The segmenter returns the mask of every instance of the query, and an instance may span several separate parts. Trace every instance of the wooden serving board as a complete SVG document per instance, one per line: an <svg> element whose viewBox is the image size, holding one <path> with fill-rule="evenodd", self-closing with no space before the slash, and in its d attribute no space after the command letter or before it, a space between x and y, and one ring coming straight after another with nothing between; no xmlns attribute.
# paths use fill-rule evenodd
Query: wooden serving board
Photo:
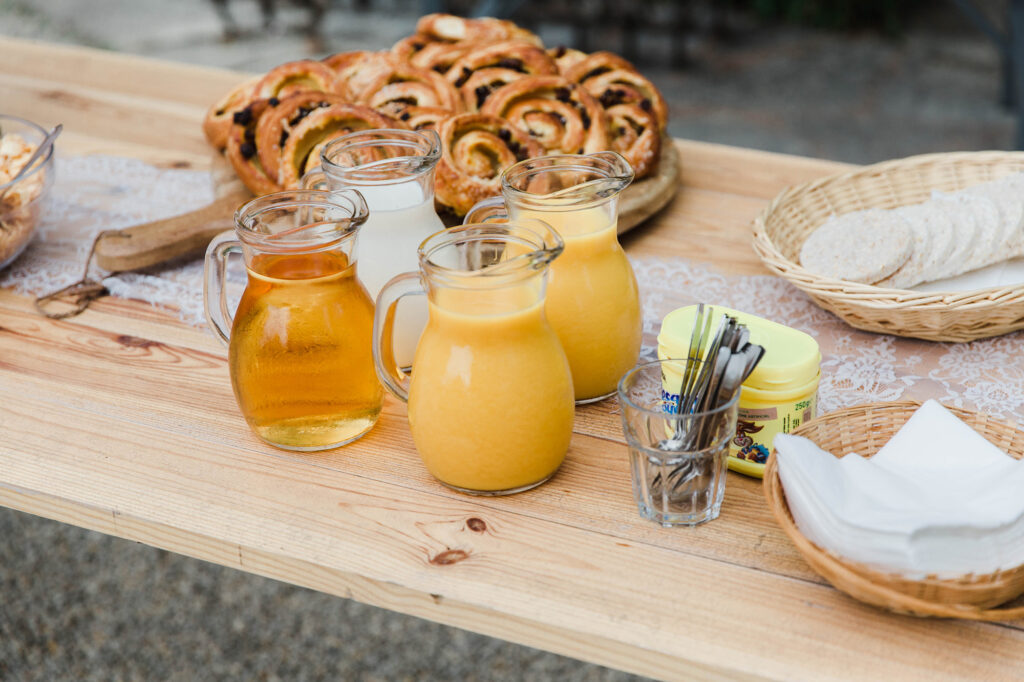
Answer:
<svg viewBox="0 0 1024 682"><path fill-rule="evenodd" d="M230 166L221 155L217 153L212 169L216 200L200 209L167 219L142 224L104 234L97 243L95 255L97 264L106 271L117 272L137 270L158 265L175 259L200 256L212 238L223 231L234 229L233 216L238 206L253 196L237 178ZM680 188L680 166L677 148L667 137L664 142L657 174L631 184L623 193L620 202L618 233L623 233L636 227L665 206Z"/></svg>

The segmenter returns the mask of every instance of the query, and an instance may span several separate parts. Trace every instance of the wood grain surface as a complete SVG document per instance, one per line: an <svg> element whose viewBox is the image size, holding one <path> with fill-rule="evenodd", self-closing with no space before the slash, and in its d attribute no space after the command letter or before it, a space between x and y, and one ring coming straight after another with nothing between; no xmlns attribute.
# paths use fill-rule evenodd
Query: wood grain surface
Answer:
<svg viewBox="0 0 1024 682"><path fill-rule="evenodd" d="M345 448L306 456L267 447L249 432L233 401L224 348L205 329L189 327L144 303L103 298L79 317L58 322L37 315L28 298L0 289L0 504L334 594L634 672L667 679L929 679L1013 680L1024 670L1024 623L1002 625L899 617L858 603L828 586L812 572L773 521L761 495L760 482L730 473L721 519L694 529L663 529L640 519L633 503L624 445L614 401L579 409L567 463L550 482L529 493L494 499L462 496L436 483L424 470L410 440L403 404L388 399L382 419L367 437ZM158 164L207 168L210 158L198 124L207 105L240 75L80 49L0 39L0 101L5 112L64 127L59 154L124 154ZM765 273L750 246L749 223L766 202L785 186L835 172L842 164L677 140L683 185L665 211L621 239L630 253L689 258L734 273Z"/></svg>

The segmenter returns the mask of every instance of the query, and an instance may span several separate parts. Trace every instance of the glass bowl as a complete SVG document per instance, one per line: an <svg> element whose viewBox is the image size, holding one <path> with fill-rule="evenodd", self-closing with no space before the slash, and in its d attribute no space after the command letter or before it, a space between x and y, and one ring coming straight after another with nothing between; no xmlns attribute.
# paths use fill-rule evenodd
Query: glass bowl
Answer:
<svg viewBox="0 0 1024 682"><path fill-rule="evenodd" d="M37 159L32 169L13 182L12 178L21 168L28 157L45 138L48 131L36 124L17 117L0 114L0 269L8 265L27 247L35 232L43 205L48 196L54 180L53 155L53 145L41 159Z"/></svg>

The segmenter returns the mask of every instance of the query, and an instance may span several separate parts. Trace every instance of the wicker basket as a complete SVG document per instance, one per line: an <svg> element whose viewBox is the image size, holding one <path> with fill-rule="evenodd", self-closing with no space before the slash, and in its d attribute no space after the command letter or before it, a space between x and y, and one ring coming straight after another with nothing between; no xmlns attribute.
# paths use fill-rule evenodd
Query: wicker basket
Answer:
<svg viewBox="0 0 1024 682"><path fill-rule="evenodd" d="M1024 593L1024 566L985 575L975 575L954 579L929 578L917 580L882 573L828 552L811 542L799 531L790 512L778 473L776 456L773 452L766 465L763 484L767 501L777 521L812 568L838 589L863 602L903 614L994 621L1004 621L1024 618L1024 605L999 609L993 607L1012 601ZM824 449L840 457L854 451L865 456L873 456L910 417L921 404L907 401L869 404L837 411L810 421L794 430L793 434L808 438ZM979 413L949 408L958 416L993 444L1019 460L1024 454L1024 432L1015 425Z"/></svg>
<svg viewBox="0 0 1024 682"><path fill-rule="evenodd" d="M818 304L858 329L937 341L966 341L999 335L1024 328L1024 286L983 289L970 292L930 293L890 289L823 277L807 271L798 264L799 252L809 234L834 214L842 214L871 207L890 208L927 201L932 190L953 191L1019 171L1024 171L1024 152L967 152L923 155L885 162L789 188L776 197L755 221L753 247L767 267L810 295Z"/></svg>

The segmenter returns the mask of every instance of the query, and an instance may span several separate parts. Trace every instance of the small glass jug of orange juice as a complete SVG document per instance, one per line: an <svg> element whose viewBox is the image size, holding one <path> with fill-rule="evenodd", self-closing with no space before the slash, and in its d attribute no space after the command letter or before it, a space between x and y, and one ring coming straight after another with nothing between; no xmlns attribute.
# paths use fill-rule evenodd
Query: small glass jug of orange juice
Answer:
<svg viewBox="0 0 1024 682"><path fill-rule="evenodd" d="M466 493L490 495L510 494L533 488L552 476L564 460L572 433L574 402L568 361L544 311L548 265L564 249L560 237L541 223L467 225L439 232L423 242L418 249L419 271L399 275L386 284L378 297L374 325L374 359L380 380L399 398L407 401L410 429L416 447L430 473L447 486ZM400 370L392 352L395 303L410 294L426 294L429 312L428 323L418 343L410 381Z"/></svg>
<svg viewBox="0 0 1024 682"><path fill-rule="evenodd" d="M268 194L242 205L235 214L235 231L221 234L211 242L206 253L204 298L207 320L217 336L229 346L229 370L239 408L255 434L272 445L289 450L312 451L332 448L356 440L374 425L382 408L383 390L375 375L371 350L373 302L357 278L355 248L359 228L367 219L368 211L362 196L355 190L336 191L300 190ZM249 278L233 316L229 310L225 289L226 258L232 253L242 253Z"/></svg>
<svg viewBox="0 0 1024 682"><path fill-rule="evenodd" d="M611 151L584 155L554 155L525 160L507 169L501 176L502 196L481 201L467 213L466 222L499 221L504 213L510 221L540 220L550 225L565 240L564 254L552 265L546 308L549 320L559 336L571 368L577 404L593 402L614 395L619 378L636 364L640 349L642 332L642 314L635 275L617 238L618 195L633 179L633 170L623 157Z"/></svg>

